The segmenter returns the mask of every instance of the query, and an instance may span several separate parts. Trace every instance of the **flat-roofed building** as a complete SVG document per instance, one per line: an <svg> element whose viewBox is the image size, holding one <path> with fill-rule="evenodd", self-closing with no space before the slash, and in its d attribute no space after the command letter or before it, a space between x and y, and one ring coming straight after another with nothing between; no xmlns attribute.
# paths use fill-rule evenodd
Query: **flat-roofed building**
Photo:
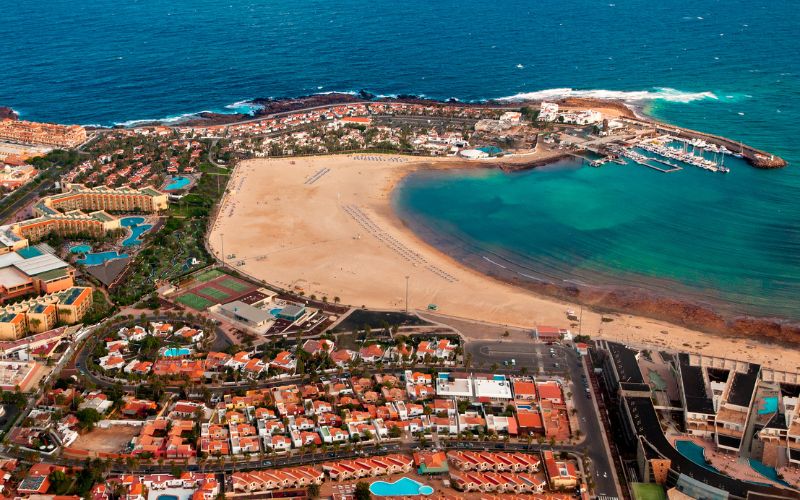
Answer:
<svg viewBox="0 0 800 500"><path fill-rule="evenodd" d="M13 391L17 387L24 391L28 389L31 382L35 374L37 363L32 361L18 361L0 360L0 389L8 391Z"/></svg>
<svg viewBox="0 0 800 500"><path fill-rule="evenodd" d="M482 402L508 400L512 399L511 385L509 381L504 375L498 374L492 375L473 375L474 396Z"/></svg>
<svg viewBox="0 0 800 500"><path fill-rule="evenodd" d="M71 287L64 290L19 302L0 308L0 339L11 340L19 338L30 332L39 333L54 328L58 322L69 324L74 324L80 322L91 307L93 289L89 287Z"/></svg>
<svg viewBox="0 0 800 500"><path fill-rule="evenodd" d="M30 144L39 144L58 147L73 148L81 144L87 140L86 130L82 126L74 125L65 125L5 119L0 121L0 139Z"/></svg>
<svg viewBox="0 0 800 500"><path fill-rule="evenodd" d="M220 310L223 314L249 326L256 328L261 328L267 326L273 319L272 315L266 311L257 308L238 300L220 305Z"/></svg>
<svg viewBox="0 0 800 500"><path fill-rule="evenodd" d="M473 396L472 378L467 374L439 372L435 380L436 396L452 397L469 398Z"/></svg>
<svg viewBox="0 0 800 500"><path fill-rule="evenodd" d="M18 252L8 253L0 256L0 303L27 295L56 293L74 286L74 270L68 263L49 253L43 253L34 248L29 248L29 258L25 258Z"/></svg>

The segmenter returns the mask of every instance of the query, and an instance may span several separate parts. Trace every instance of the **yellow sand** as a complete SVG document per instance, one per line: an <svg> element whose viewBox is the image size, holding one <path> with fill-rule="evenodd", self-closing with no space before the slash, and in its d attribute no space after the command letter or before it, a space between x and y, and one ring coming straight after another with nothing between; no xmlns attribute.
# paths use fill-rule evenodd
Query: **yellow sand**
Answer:
<svg viewBox="0 0 800 500"><path fill-rule="evenodd" d="M578 306L542 296L492 279L463 266L420 240L393 213L391 202L391 190L403 176L419 168L487 167L486 161L471 162L443 159L418 159L401 157L402 162L387 161L391 156L371 155L383 161L356 159L351 155L286 159L261 159L242 162L236 168L210 235L210 247L219 258L223 247L229 264L243 272L276 285L330 300L340 296L342 303L373 308L404 309L406 278L408 276L410 309L424 310L430 304L437 304L441 314L501 324L528 327L538 324L568 327L565 311ZM612 323L602 323L600 314L584 310L582 332L597 338L615 339L635 345L720 355L757 362L773 368L795 372L800 366L800 350L707 334L642 317L617 315ZM364 229L350 213L362 213L375 230ZM312 183L305 183L323 169L331 169Z"/></svg>

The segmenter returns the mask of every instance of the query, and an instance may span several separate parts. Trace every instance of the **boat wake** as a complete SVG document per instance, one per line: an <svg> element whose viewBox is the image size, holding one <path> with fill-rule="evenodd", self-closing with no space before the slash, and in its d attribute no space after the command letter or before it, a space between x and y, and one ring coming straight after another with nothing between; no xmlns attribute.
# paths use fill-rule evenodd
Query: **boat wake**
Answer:
<svg viewBox="0 0 800 500"><path fill-rule="evenodd" d="M498 101L513 101L532 100L555 99L571 97L620 100L631 103L658 100L681 103L687 103L704 100L719 100L713 92L708 91L702 92L688 92L666 87L655 87L651 90L633 91L621 91L600 89L590 90L583 90L568 88L555 88L517 94L512 96L499 98Z"/></svg>

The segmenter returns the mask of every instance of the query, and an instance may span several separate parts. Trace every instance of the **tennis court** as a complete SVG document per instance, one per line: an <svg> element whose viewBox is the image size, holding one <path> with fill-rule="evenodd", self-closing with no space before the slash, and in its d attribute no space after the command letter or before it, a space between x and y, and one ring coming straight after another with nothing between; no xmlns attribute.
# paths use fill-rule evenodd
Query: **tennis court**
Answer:
<svg viewBox="0 0 800 500"><path fill-rule="evenodd" d="M205 286L199 289L195 289L196 292L214 299L220 302L225 302L229 300L232 295L228 292L214 286Z"/></svg>
<svg viewBox="0 0 800 500"><path fill-rule="evenodd" d="M199 274L184 286L185 293L179 295L176 301L193 309L201 311L216 304L231 302L252 293L257 290L257 286L216 269L212 269Z"/></svg>
<svg viewBox="0 0 800 500"><path fill-rule="evenodd" d="M217 284L229 289L233 290L237 292L242 292L246 290L251 290L252 286L248 284L231 277L227 277L223 279L216 282Z"/></svg>
<svg viewBox="0 0 800 500"><path fill-rule="evenodd" d="M193 293L189 292L182 295L175 299L176 301L193 309L200 311L204 310L214 304L213 302L208 300Z"/></svg>
<svg viewBox="0 0 800 500"><path fill-rule="evenodd" d="M195 281L202 283L210 281L221 276L225 276L225 273L217 269L211 269L213 270L206 271L194 277Z"/></svg>

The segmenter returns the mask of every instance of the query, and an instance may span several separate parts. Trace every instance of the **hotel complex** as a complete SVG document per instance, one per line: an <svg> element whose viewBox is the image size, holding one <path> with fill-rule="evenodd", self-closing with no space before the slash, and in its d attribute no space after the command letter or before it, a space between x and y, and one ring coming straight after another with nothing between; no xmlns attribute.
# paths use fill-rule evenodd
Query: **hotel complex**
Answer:
<svg viewBox="0 0 800 500"><path fill-rule="evenodd" d="M168 208L168 196L152 187L136 188L111 188L103 186L88 188L78 184L65 185L65 192L41 199L34 207L35 218L0 227L0 254L16 251L28 246L28 240L36 241L54 232L64 235L87 234L99 236L110 230L121 228L119 220L107 212L156 212Z"/></svg>
<svg viewBox="0 0 800 500"><path fill-rule="evenodd" d="M13 120L0 120L0 140L6 140L29 144L39 144L63 148L74 148L87 140L87 135L84 127L76 125L64 125Z"/></svg>
<svg viewBox="0 0 800 500"><path fill-rule="evenodd" d="M66 262L51 254L43 252L36 248L29 248L19 252L12 252L0 256L0 304L19 297L36 294L49 294L66 290L74 285L74 269Z"/></svg>
<svg viewBox="0 0 800 500"><path fill-rule="evenodd" d="M71 287L61 291L6 306L0 309L0 339L7 340L20 338L29 332L39 333L55 328L59 322L70 324L78 323L85 315L92 305L92 287Z"/></svg>

